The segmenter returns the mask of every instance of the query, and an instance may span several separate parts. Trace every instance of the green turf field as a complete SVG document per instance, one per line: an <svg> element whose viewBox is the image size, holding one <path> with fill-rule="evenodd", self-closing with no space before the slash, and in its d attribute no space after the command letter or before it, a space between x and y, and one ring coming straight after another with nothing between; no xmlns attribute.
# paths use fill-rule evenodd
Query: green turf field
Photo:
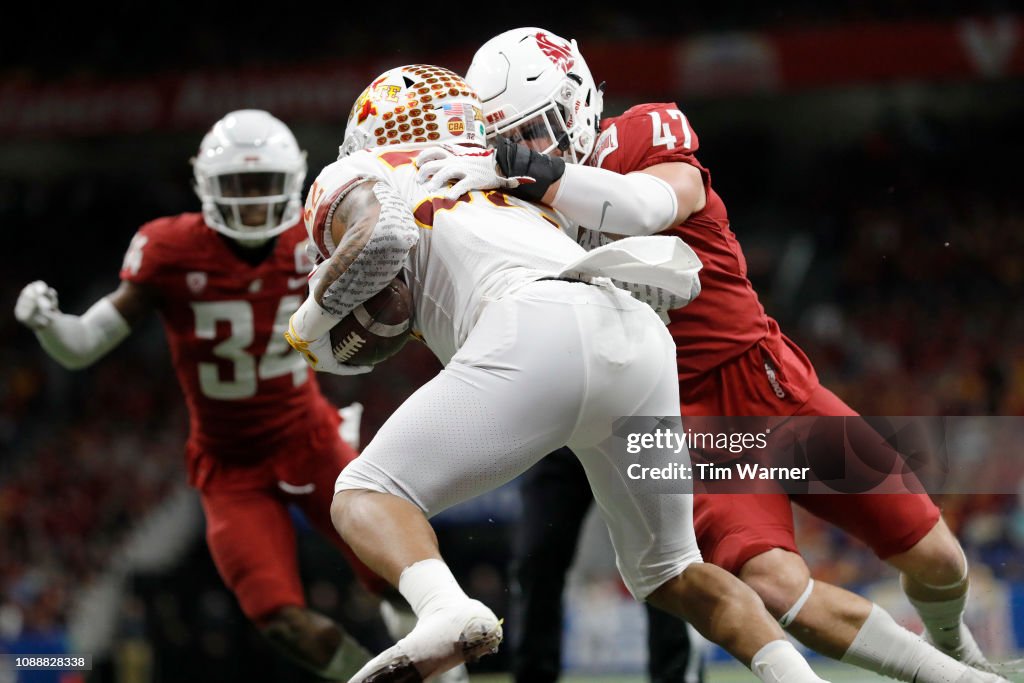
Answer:
<svg viewBox="0 0 1024 683"><path fill-rule="evenodd" d="M814 661L811 665L820 676L834 683L876 683L893 680L878 676L856 668L838 663ZM758 679L748 670L740 665L724 664L716 664L708 668L706 679L707 683L756 683ZM647 679L642 676L602 676L566 675L560 680L565 683L646 683ZM472 683L511 683L512 679L507 675L477 675L471 677Z"/></svg>

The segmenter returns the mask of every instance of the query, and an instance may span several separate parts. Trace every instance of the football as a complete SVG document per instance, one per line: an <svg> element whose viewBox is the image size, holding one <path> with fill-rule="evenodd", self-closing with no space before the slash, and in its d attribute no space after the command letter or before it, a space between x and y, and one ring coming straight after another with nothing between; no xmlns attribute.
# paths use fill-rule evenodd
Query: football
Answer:
<svg viewBox="0 0 1024 683"><path fill-rule="evenodd" d="M395 278L390 284L340 321L330 332L332 351L338 362L350 365L375 365L397 353L411 337L411 320L413 313L412 296L406 284L399 278Z"/></svg>

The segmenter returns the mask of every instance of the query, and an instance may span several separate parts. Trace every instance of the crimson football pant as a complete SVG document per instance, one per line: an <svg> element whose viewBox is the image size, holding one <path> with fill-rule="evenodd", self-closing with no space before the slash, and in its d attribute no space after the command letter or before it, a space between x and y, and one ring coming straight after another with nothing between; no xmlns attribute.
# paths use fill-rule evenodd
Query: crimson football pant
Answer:
<svg viewBox="0 0 1024 683"><path fill-rule="evenodd" d="M747 560L777 547L797 554L791 502L865 543L881 560L909 550L937 524L941 513L927 494L909 493L903 494L844 494L826 495L744 494L698 494L694 496L694 527L704 559L737 575ZM858 416L857 412L823 386L812 375L805 381L806 356L784 337L779 345L761 344L698 379L680 383L684 425L687 415L718 416L745 415L786 416ZM850 420L848 429L870 429L865 423Z"/></svg>
<svg viewBox="0 0 1024 683"><path fill-rule="evenodd" d="M258 624L283 606L306 605L298 567L296 534L288 508L293 503L305 514L311 525L343 553L360 581L370 592L379 593L388 585L363 564L337 534L330 518L334 482L340 470L356 457L356 452L338 438L336 426L326 434L311 435L307 441L298 440L282 448L278 455L254 464L236 465L215 462L200 491L207 526L206 535L209 548L222 579L235 595L248 618Z"/></svg>
<svg viewBox="0 0 1024 683"><path fill-rule="evenodd" d="M561 673L563 598L566 575L572 563L584 519L593 502L585 471L571 450L563 448L548 455L523 475L520 483L523 517L516 530L515 557L513 571L512 608L516 616L512 667L515 683L554 683ZM652 683L696 683L703 680L703 657L693 651L684 622L645 603L648 622L648 672Z"/></svg>

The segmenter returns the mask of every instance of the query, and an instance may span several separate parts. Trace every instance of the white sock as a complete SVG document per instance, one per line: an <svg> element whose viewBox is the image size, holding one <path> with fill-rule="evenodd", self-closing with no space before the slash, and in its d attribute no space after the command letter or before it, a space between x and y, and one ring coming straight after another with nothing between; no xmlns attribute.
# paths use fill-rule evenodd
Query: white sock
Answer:
<svg viewBox="0 0 1024 683"><path fill-rule="evenodd" d="M946 651L956 650L961 644L961 628L963 616L968 596L966 591L962 596L950 600L936 601L924 601L908 598L920 617L933 642L939 647Z"/></svg>
<svg viewBox="0 0 1024 683"><path fill-rule="evenodd" d="M453 604L469 600L444 562L438 559L430 559L417 562L404 569L400 577L398 587L399 591L408 602L416 616L420 618Z"/></svg>
<svg viewBox="0 0 1024 683"><path fill-rule="evenodd" d="M764 683L815 683L824 682L813 671L807 662L788 640L777 640L769 643L761 648L753 657L750 667L753 673Z"/></svg>
<svg viewBox="0 0 1024 683"><path fill-rule="evenodd" d="M329 663L320 673L323 677L333 680L348 680L353 676L372 658L372 654L346 633L341 644Z"/></svg>
<svg viewBox="0 0 1024 683"><path fill-rule="evenodd" d="M876 604L841 661L903 681L921 683L955 683L968 673L968 667L933 648L916 635L898 625L888 613Z"/></svg>

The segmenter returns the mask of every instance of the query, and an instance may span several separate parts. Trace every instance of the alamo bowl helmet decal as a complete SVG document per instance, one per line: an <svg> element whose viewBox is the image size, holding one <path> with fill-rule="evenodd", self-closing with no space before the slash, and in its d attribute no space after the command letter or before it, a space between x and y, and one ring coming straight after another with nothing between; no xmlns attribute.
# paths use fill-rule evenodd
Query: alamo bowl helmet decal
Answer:
<svg viewBox="0 0 1024 683"><path fill-rule="evenodd" d="M344 141L339 150L339 156L343 157L357 150L381 146L447 143L485 146L484 124L481 105L475 93L460 76L444 68L428 65L408 65L389 70L374 80L357 99L349 116Z"/></svg>
<svg viewBox="0 0 1024 683"><path fill-rule="evenodd" d="M196 192L201 201L204 220L209 227L244 244L259 244L285 231L299 220L302 206L300 195L306 172L306 153L300 149L294 135L284 123L263 110L238 110L230 113L217 122L202 140L197 156L192 159Z"/></svg>
<svg viewBox="0 0 1024 683"><path fill-rule="evenodd" d="M543 29L527 27L508 31L491 39L477 50L465 79L478 93L484 108L488 136L500 135L544 153L560 148L567 162L584 163L591 154L598 132L603 103L602 96L574 40L568 41Z"/></svg>

